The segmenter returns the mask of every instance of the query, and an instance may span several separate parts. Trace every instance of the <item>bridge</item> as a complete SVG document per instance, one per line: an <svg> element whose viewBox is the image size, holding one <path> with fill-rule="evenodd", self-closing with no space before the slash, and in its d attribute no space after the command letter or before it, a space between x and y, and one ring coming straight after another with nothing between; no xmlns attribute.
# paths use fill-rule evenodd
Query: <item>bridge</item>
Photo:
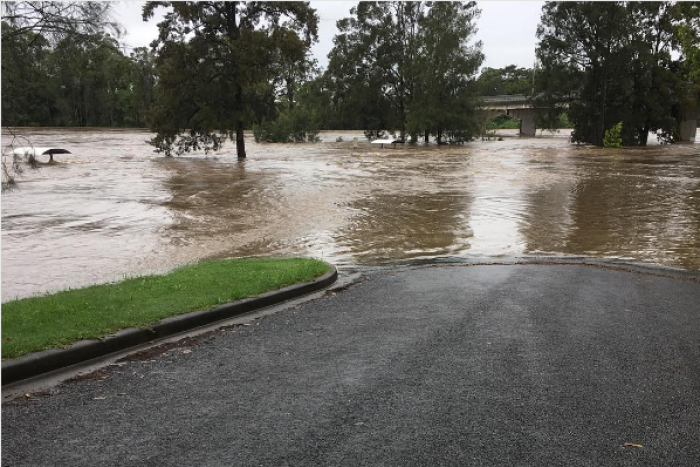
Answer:
<svg viewBox="0 0 700 467"><path fill-rule="evenodd" d="M489 119L493 118L499 115L507 115L516 118L520 120L520 134L527 136L536 136L535 114L535 110L528 98L524 95L498 95L496 96L487 96L483 97L483 104L480 108L488 113Z"/></svg>
<svg viewBox="0 0 700 467"><path fill-rule="evenodd" d="M480 108L485 111L491 119L499 115L507 115L516 118L520 120L520 134L526 136L536 136L535 113L535 109L526 95L498 95L496 96L487 96L483 97L483 104ZM690 112L680 124L680 140L684 142L694 142L697 134L698 120L700 120L700 108Z"/></svg>

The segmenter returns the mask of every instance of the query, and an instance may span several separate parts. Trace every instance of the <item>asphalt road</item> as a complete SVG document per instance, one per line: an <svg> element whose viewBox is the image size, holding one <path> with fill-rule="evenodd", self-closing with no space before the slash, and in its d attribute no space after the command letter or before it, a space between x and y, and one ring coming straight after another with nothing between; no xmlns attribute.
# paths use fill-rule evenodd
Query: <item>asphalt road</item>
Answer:
<svg viewBox="0 0 700 467"><path fill-rule="evenodd" d="M700 466L700 283L582 266L524 266L433 267L372 272L362 284L254 322L181 344L162 355L140 361L129 361L89 379L59 386L54 394L6 404L2 410L2 466L288 466L553 466Z"/></svg>

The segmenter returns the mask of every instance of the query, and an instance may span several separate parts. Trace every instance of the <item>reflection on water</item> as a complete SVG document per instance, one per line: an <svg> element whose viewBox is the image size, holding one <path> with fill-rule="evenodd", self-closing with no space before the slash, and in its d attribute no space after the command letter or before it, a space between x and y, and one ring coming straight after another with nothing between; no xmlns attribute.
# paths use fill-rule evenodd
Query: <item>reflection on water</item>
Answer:
<svg viewBox="0 0 700 467"><path fill-rule="evenodd" d="M700 189L700 171L697 164L697 157L685 159L659 151L650 150L646 153L614 161L604 161L611 169L605 173L592 159L585 161L584 172L577 183L571 210L574 224L562 253L596 256L620 256L650 260L666 264L677 265L692 269L700 269L700 199L697 194Z"/></svg>
<svg viewBox="0 0 700 467"><path fill-rule="evenodd" d="M348 207L353 213L349 221L336 232L334 239L339 252L343 254L345 261L361 264L374 264L398 259L454 255L469 249L470 233L464 224L464 213L468 207L464 192L451 192L396 194L378 193L351 203Z"/></svg>
<svg viewBox="0 0 700 467"><path fill-rule="evenodd" d="M144 132L43 130L32 135L33 144L66 147L74 154L55 157L60 163L25 173L19 190L2 195L2 299L118 279L124 276L167 270L177 265L206 258L259 255L311 255L342 265L367 265L438 256L578 255L622 258L700 270L700 145L656 146L643 149L604 150L571 146L565 136L478 142L461 147L409 147L383 150L367 146L358 132L328 132L318 144L265 145L249 142L249 159L238 162L231 146L215 157L200 155L169 159L154 155L144 142L151 136ZM352 150L352 136L360 136L361 148Z"/></svg>

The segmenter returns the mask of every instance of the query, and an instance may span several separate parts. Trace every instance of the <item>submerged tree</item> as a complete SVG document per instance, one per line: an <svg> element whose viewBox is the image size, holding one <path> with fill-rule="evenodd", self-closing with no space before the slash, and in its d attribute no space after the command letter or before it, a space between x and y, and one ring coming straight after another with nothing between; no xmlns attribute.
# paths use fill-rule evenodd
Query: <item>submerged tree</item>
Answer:
<svg viewBox="0 0 700 467"><path fill-rule="evenodd" d="M700 85L700 2L678 2L673 7L673 15L679 20L675 36L679 43L686 68L687 77L695 83Z"/></svg>
<svg viewBox="0 0 700 467"><path fill-rule="evenodd" d="M677 5L669 2L550 2L544 6L537 34L540 41L536 52L542 68L538 75L537 83L538 93L536 100L538 106L551 109L567 100L576 140L602 146L605 132L620 121L624 122L622 140L624 145L645 145L650 132L658 132L665 141L674 141L686 104L687 89L682 64L672 53L678 48L678 31L689 21L677 12Z"/></svg>
<svg viewBox="0 0 700 467"><path fill-rule="evenodd" d="M680 45L681 57L681 62L683 69L683 75L690 87L687 98L686 106L689 112L687 113L697 112L700 107L700 2L678 2L673 7L673 15L679 19L677 28L675 31L675 38Z"/></svg>
<svg viewBox="0 0 700 467"><path fill-rule="evenodd" d="M334 47L329 54L329 65L323 79L326 89L331 93L331 105L343 127L360 127L373 133L379 129L396 128L403 133L405 129L407 111L414 93L415 59L418 52L418 22L424 13L424 2L393 2L361 2L350 11L352 16L336 22L339 32L334 39Z"/></svg>
<svg viewBox="0 0 700 467"><path fill-rule="evenodd" d="M477 30L474 22L480 13L475 2L428 2L429 10L421 20L420 25L421 48L418 57L417 87L420 91L412 103L409 116L410 133L414 134L421 131L436 135L438 144L442 144L445 133L454 142L468 141L477 134L479 125L476 109L478 102L478 86L474 77L484 59L479 41L473 45L470 42Z"/></svg>
<svg viewBox="0 0 700 467"><path fill-rule="evenodd" d="M151 143L159 150L171 155L177 136L189 131L189 137L180 140L180 148L187 150L197 145L214 141L213 149L227 137L235 137L238 157L245 158L244 129L274 112L275 90L274 82L275 72L281 70L283 59L292 62L303 55L317 37L317 15L307 2L149 2L144 6L143 15L144 20L151 18L158 7L170 8L164 19L159 25L159 37L152 45L157 54L156 65L158 80L154 105L150 116L151 126L158 134ZM291 34L297 37L291 45Z"/></svg>
<svg viewBox="0 0 700 467"><path fill-rule="evenodd" d="M471 125L468 121L475 103L475 89L474 76L483 58L479 43L470 44L476 30L474 22L479 13L474 2L361 2L351 12L352 16L338 22L339 33L334 40L335 45L329 56L329 67L323 78L325 90L331 97L331 106L346 126L350 121L375 135L378 130L398 130L402 136L432 133L442 138L443 130L465 131Z"/></svg>

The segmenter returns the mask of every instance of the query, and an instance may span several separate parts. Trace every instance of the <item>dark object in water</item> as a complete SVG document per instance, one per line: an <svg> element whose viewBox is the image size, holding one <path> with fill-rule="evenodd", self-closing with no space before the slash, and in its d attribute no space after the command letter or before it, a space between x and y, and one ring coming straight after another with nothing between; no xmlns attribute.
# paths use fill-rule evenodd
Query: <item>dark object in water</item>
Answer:
<svg viewBox="0 0 700 467"><path fill-rule="evenodd" d="M53 155L56 154L70 154L70 151L60 148L48 148L20 147L13 150L14 155L19 156L33 157L35 158L40 155L49 155L49 162L54 162Z"/></svg>

